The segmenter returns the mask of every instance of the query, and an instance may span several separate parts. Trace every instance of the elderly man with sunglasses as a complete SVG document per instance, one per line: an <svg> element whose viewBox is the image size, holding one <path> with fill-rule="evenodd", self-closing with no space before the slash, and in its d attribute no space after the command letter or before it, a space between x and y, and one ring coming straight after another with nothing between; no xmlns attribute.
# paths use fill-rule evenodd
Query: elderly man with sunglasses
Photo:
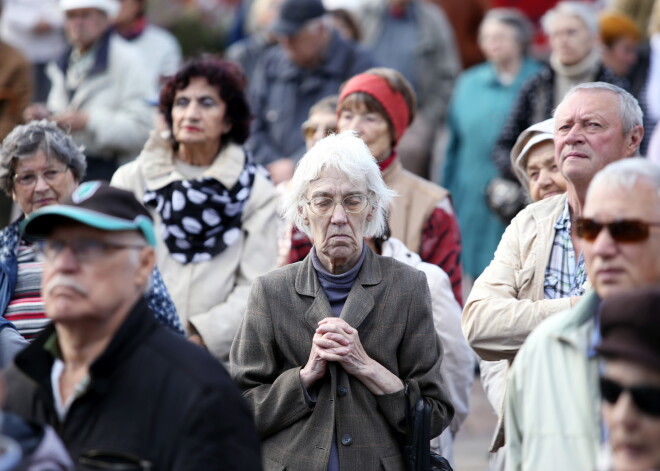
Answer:
<svg viewBox="0 0 660 471"><path fill-rule="evenodd" d="M499 421L491 450L496 450L504 444L503 404L507 370L528 335L545 319L572 307L590 286L573 220L581 215L589 182L597 172L611 162L635 155L643 136L642 112L635 98L620 87L602 82L578 84L564 98L555 111L554 124L555 160L567 182L567 194L550 197L530 205L516 216L504 234L491 263L476 281L466 303L462 318L463 332L474 350L482 359L482 379L491 401L499 406Z"/></svg>
<svg viewBox="0 0 660 471"><path fill-rule="evenodd" d="M546 320L532 332L518 354L509 374L505 412L505 424L508 449L506 461L507 469L545 469L580 470L595 469L599 449L607 432L601 421L598 382L599 364L594 348L599 342L601 302L635 287L660 284L660 167L642 158L633 158L612 163L595 176L588 190L582 215L575 220L576 232L584 255L587 273L593 287L574 308Z"/></svg>
<svg viewBox="0 0 660 471"><path fill-rule="evenodd" d="M6 409L35 422L49 424L56 429L78 469L193 470L261 470L259 441L247 406L225 370L209 353L159 324L154 317L144 297L155 263L156 236L150 215L131 193L95 180L81 184L62 204L45 206L31 213L21 226L25 234L38 241L44 265L41 290L47 314L53 322L24 350L18 354L6 373L7 387Z"/></svg>

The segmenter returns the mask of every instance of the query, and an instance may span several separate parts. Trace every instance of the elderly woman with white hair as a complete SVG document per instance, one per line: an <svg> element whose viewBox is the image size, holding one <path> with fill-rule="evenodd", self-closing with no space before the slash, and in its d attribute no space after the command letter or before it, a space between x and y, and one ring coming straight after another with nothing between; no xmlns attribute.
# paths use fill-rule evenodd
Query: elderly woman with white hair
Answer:
<svg viewBox="0 0 660 471"><path fill-rule="evenodd" d="M388 257L377 256L367 247L363 238L379 236L385 228L385 215L393 195L382 180L378 165L363 141L349 131L323 138L302 158L294 175L285 208L286 217L313 240L313 249L304 260L259 277L253 284L246 314L231 349L232 375L252 407L262 442L265 469L309 470L380 469L405 470L399 439L405 431L406 407L424 396L431 406L431 436L437 435L450 423L453 412L440 371L442 347L434 330L429 291L423 273Z"/></svg>

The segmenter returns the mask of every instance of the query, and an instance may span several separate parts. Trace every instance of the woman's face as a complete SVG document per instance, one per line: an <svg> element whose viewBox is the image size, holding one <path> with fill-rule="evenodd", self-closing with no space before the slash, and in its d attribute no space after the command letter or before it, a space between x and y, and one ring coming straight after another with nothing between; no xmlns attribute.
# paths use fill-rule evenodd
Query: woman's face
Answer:
<svg viewBox="0 0 660 471"><path fill-rule="evenodd" d="M504 64L522 56L522 47L516 36L516 32L513 27L494 19L490 19L485 22L480 29L479 40L479 45L486 59L496 65Z"/></svg>
<svg viewBox="0 0 660 471"><path fill-rule="evenodd" d="M538 144L531 149L527 161L526 171L529 182L529 190L533 201L538 201L548 197L566 192L566 182L555 162L554 153L554 144L552 140L548 140Z"/></svg>
<svg viewBox="0 0 660 471"><path fill-rule="evenodd" d="M338 131L351 130L355 130L367 145L376 159L382 161L388 158L392 152L392 137L389 130L389 126L386 118L379 113L367 111L364 104L360 103L353 106L349 109L345 109L340 112L337 124Z"/></svg>
<svg viewBox="0 0 660 471"><path fill-rule="evenodd" d="M617 75L622 77L627 75L636 63L638 58L638 43L629 37L621 37L609 47L603 47L603 62L608 67Z"/></svg>
<svg viewBox="0 0 660 471"><path fill-rule="evenodd" d="M623 391L616 402L612 404L604 400L602 408L603 416L609 432L609 438L614 461L614 469L618 471L644 471L654 469L660 469L660 417L650 415L639 410L628 391ZM605 377L625 387L646 386L660 388L660 372L626 360L610 360L606 362Z"/></svg>
<svg viewBox="0 0 660 471"><path fill-rule="evenodd" d="M173 136L180 145L189 145L215 143L219 143L221 135L229 131L230 126L226 121L226 104L221 98L216 87L209 84L204 77L196 77L191 79L189 85L185 88L176 92L172 109Z"/></svg>
<svg viewBox="0 0 660 471"><path fill-rule="evenodd" d="M306 145L306 149L309 150L316 142L325 137L330 133L336 133L337 117L335 112L323 110L312 113L307 121L303 125L302 130Z"/></svg>
<svg viewBox="0 0 660 471"><path fill-rule="evenodd" d="M356 213L347 213L341 204L336 204L330 214L324 216L316 214L312 211L309 204L304 204L302 209L303 213L303 223L309 227L317 255L323 266L331 273L338 274L346 272L355 265L361 255L364 235L367 223L372 219L374 210L370 203L363 211ZM305 197L308 201L320 197L327 197L339 202L350 196L368 196L367 183L355 184L350 182L346 176L336 169L330 168L322 171L317 179L310 183Z"/></svg>
<svg viewBox="0 0 660 471"><path fill-rule="evenodd" d="M70 168L56 158L48 158L44 152L39 150L34 156L20 159L16 162L12 192L13 200L18 204L25 215L29 215L35 210L45 206L61 203L63 199L71 195L78 184Z"/></svg>
<svg viewBox="0 0 660 471"><path fill-rule="evenodd" d="M569 15L558 15L550 28L549 41L552 53L556 55L560 63L567 66L573 65L579 62L586 57L596 44L596 38L588 29L581 19L575 16Z"/></svg>

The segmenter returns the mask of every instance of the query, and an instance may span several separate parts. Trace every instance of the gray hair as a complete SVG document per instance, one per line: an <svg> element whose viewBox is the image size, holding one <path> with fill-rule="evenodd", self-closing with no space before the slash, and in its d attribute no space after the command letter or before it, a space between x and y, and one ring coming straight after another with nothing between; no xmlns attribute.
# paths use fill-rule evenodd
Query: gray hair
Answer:
<svg viewBox="0 0 660 471"><path fill-rule="evenodd" d="M0 186L4 192L11 196L13 188L13 180L16 160L33 157L39 151L44 152L48 158L55 158L65 164L70 168L77 182L84 178L87 166L85 157L81 149L77 146L72 137L52 122L45 120L40 120L17 126L7 135L0 147Z"/></svg>
<svg viewBox="0 0 660 471"><path fill-rule="evenodd" d="M553 8L546 12L541 19L541 24L544 31L547 35L550 35L552 26L557 17L562 16L573 16L579 18L593 36L599 35L599 27L597 14L592 6L583 2L573 1L562 1Z"/></svg>
<svg viewBox="0 0 660 471"><path fill-rule="evenodd" d="M597 90L608 91L616 94L619 100L619 112L624 136L630 133L634 128L643 124L643 112L636 98L621 87L605 82L587 82L576 85L568 91L562 100L562 103L570 96L581 90ZM555 117L556 109L553 115Z"/></svg>
<svg viewBox="0 0 660 471"><path fill-rule="evenodd" d="M631 157L616 161L606 166L595 175L591 183L587 192L587 196L592 192L594 188L605 186L609 188L612 187L621 188L631 191L636 184L641 180L647 181L648 183L652 184L660 199L660 166L642 157ZM658 210L660 213L660 206Z"/></svg>
<svg viewBox="0 0 660 471"><path fill-rule="evenodd" d="M396 193L387 187L383 180L377 163L365 143L352 131L348 130L340 133L330 135L318 141L302 158L299 162L291 182L290 190L284 199L282 215L291 223L308 236L312 237L309 227L304 224L304 212L308 210L305 202L306 194L312 181L318 179L322 171L329 168L333 168L344 174L351 184L360 184L365 181L370 197L370 206L375 209L372 220L367 222L364 237L376 237L382 235L386 228L386 218L392 199Z"/></svg>
<svg viewBox="0 0 660 471"><path fill-rule="evenodd" d="M533 26L530 20L519 10L515 8L493 8L487 12L479 26L479 36L484 25L488 20L497 21L511 27L515 32L516 40L520 43L524 55L528 54L533 38Z"/></svg>

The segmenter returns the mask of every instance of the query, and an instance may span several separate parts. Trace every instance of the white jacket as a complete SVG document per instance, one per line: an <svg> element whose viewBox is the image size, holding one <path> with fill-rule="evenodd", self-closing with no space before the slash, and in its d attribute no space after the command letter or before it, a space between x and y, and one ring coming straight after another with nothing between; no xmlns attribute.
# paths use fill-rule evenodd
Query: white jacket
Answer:
<svg viewBox="0 0 660 471"><path fill-rule="evenodd" d="M157 249L157 264L187 333L191 332L191 326L200 334L210 352L218 359L227 364L232 341L246 310L249 292L254 279L276 267L277 251L277 216L275 210L275 189L266 177L257 172L248 202L243 211L240 238L220 254L207 262L181 264L171 257L163 241L159 239ZM112 179L112 185L132 191L141 202L146 191L161 188L174 181L183 180L184 176L175 168L173 153L169 141L154 131L143 150L136 160L119 168ZM233 187L244 168L245 152L239 145L228 145L216 158L211 166L201 176L214 178L227 187ZM156 227L160 226L161 220L159 214L152 210Z"/></svg>
<svg viewBox="0 0 660 471"><path fill-rule="evenodd" d="M449 427L438 437L432 440L433 449L453 462L453 438L469 413L469 400L474 374L475 356L463 335L461 329L461 308L455 299L450 281L446 273L439 267L422 261L419 255L411 251L399 239L391 238L383 243L382 250L382 255L391 257L425 272L432 299L432 309L435 329L441 340L444 352L444 356L441 366L441 372L448 390L450 398L455 410L455 415Z"/></svg>

